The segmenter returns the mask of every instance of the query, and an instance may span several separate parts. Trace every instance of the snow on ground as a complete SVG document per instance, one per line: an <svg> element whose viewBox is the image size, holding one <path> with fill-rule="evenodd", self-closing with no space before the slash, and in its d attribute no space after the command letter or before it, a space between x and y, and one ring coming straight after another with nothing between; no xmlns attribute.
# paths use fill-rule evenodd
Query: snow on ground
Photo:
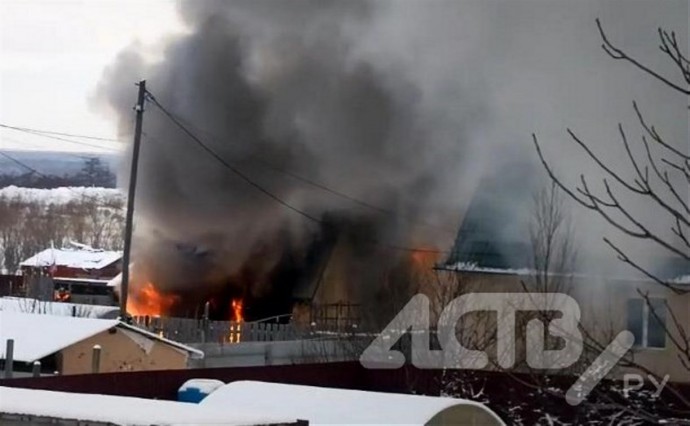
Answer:
<svg viewBox="0 0 690 426"><path fill-rule="evenodd" d="M119 425L137 426L142 425L207 425L211 424L222 425L251 425L295 422L293 418L267 415L262 412L250 412L237 404L229 404L222 407L203 407L197 404L127 397L91 394L84 394L0 387L0 413L40 416L96 422L108 422Z"/></svg>
<svg viewBox="0 0 690 426"><path fill-rule="evenodd" d="M88 187L64 187L49 189L26 188L13 186L0 188L0 198L19 199L25 201L34 201L46 204L66 204L71 201L80 200L86 198L103 201L124 200L125 197L121 190L112 188Z"/></svg>
<svg viewBox="0 0 690 426"><path fill-rule="evenodd" d="M0 311L26 313L63 316L76 316L88 318L108 318L112 319L116 318L120 308L113 306L91 305L62 302L40 301L36 299L16 297L2 297L0 300Z"/></svg>

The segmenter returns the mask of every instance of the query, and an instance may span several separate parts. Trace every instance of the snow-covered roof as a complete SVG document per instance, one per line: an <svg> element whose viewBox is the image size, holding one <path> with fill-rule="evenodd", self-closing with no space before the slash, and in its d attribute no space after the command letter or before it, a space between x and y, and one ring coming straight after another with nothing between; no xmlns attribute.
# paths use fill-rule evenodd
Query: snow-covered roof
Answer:
<svg viewBox="0 0 690 426"><path fill-rule="evenodd" d="M95 422L106 422L119 425L190 425L194 424L199 425L249 425L285 423L295 422L295 419L288 417L278 417L262 412L252 412L239 405L235 405L213 409L195 404L179 402L94 394L86 394L15 388L0 387L0 413L26 415Z"/></svg>
<svg viewBox="0 0 690 426"><path fill-rule="evenodd" d="M106 279L79 278L61 277L54 277L53 281L56 283L80 283L100 285L108 285L110 280Z"/></svg>
<svg viewBox="0 0 690 426"><path fill-rule="evenodd" d="M108 320L35 314L15 312L0 311L0 360L5 358L5 340L14 338L14 357L15 361L31 362L35 361L59 351L73 344L114 327L120 322L116 320Z"/></svg>
<svg viewBox="0 0 690 426"><path fill-rule="evenodd" d="M533 274L533 271L527 268L520 268L516 269L510 268L496 268L479 266L474 262L458 262L454 264L444 265L443 269L452 271L465 272L472 272L492 274L515 275L519 275L523 276Z"/></svg>
<svg viewBox="0 0 690 426"><path fill-rule="evenodd" d="M682 275L684 276L679 276L671 280L670 281L671 284L682 285L690 285L690 275Z"/></svg>
<svg viewBox="0 0 690 426"><path fill-rule="evenodd" d="M115 327L123 328L135 332L152 340L157 340L188 353L194 358L203 358L203 352L180 343L169 340L134 326L126 324L117 320L111 320L36 314L31 313L0 311L0 360L5 358L5 340L14 338L14 360L22 362L34 362L90 337Z"/></svg>
<svg viewBox="0 0 690 426"><path fill-rule="evenodd" d="M123 253L114 251L106 251L75 244L73 247L59 248L49 248L44 250L19 264L23 267L46 267L54 265L82 269L101 269L121 259Z"/></svg>
<svg viewBox="0 0 690 426"><path fill-rule="evenodd" d="M484 405L472 401L459 399L339 389L252 381L236 381L217 389L199 403L203 408L220 409L231 406L282 417L295 418L308 420L310 425L315 424L391 424L424 425L433 420L435 424L459 424L504 425L500 418Z"/></svg>
<svg viewBox="0 0 690 426"><path fill-rule="evenodd" d="M107 284L108 287L113 287L118 289L118 292L122 282L122 274L120 271L120 273L108 281ZM130 269L131 271L131 267L130 265Z"/></svg>
<svg viewBox="0 0 690 426"><path fill-rule="evenodd" d="M36 299L16 297L2 297L0 300L0 311L65 316L72 317L76 312L76 316L90 318L102 318L115 319L119 314L119 308L114 306L91 305L60 302L40 301Z"/></svg>

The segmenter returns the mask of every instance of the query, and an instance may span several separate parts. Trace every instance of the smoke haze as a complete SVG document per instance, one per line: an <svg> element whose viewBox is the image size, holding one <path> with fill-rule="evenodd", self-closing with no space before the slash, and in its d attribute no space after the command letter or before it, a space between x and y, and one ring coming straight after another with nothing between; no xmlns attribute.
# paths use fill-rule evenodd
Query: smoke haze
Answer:
<svg viewBox="0 0 690 426"><path fill-rule="evenodd" d="M118 118L122 135L132 135L135 82L143 78L158 100L177 115L217 153L269 191L310 216L352 228L376 256L366 258L394 259L405 253L390 246L421 247L449 250L465 209L481 177L499 172L505 163L517 160L537 165L530 134L536 131L556 169L568 180L595 170L566 140L566 126L582 134L604 158L618 163L621 155L616 123L635 124L631 101L637 99L670 140L687 141L687 116L681 100L632 68L610 59L601 49L594 18L600 17L613 41L662 70L674 71L657 50L656 27L662 25L687 35L687 2L591 2L529 1L512 2L486 1L289 1L185 1L178 6L188 30L163 41L155 62L146 58L145 47L135 44L121 53L104 73L95 97L97 106ZM186 285L194 275L207 274L207 279L238 274L250 263L255 290L271 280L269 272L289 254L304 259L312 242L322 237L324 228L275 202L218 164L150 104L145 114L137 206L136 253L168 286ZM383 214L309 185L275 169L286 170L396 214ZM599 243L604 228L590 217L577 220L586 244ZM185 266L169 246L180 242L193 246L200 261ZM531 191L495 202L519 205Z"/></svg>

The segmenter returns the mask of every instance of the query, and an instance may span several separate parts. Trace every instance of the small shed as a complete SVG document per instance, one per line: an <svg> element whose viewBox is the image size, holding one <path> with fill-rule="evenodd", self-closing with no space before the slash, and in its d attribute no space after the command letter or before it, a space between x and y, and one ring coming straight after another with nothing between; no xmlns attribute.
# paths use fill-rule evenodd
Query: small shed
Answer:
<svg viewBox="0 0 690 426"><path fill-rule="evenodd" d="M418 425L463 425L500 426L504 424L500 418L483 404L467 400L448 398L328 388L253 381L236 381L217 389L200 402L200 406L216 409L226 407L240 407L244 409L279 417L297 418L307 420L310 425L317 424L395 424Z"/></svg>
<svg viewBox="0 0 690 426"><path fill-rule="evenodd" d="M101 348L99 372L136 371L186 368L190 358L203 358L203 352L130 325L117 320L112 320L0 311L0 359L5 359L6 342L9 338L14 340L14 366L18 369L31 369L30 364L40 360L45 373L57 371L60 375L92 373L92 361L93 347L98 344Z"/></svg>

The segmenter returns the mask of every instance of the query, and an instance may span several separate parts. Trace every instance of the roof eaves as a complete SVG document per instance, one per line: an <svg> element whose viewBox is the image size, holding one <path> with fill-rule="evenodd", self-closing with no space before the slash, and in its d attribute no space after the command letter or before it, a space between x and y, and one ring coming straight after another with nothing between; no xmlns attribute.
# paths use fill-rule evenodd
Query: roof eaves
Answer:
<svg viewBox="0 0 690 426"><path fill-rule="evenodd" d="M143 335L152 339L160 341L169 345L175 347L184 351L190 353L193 359L203 359L205 355L204 352L199 350L183 344L160 336L156 334L132 325L128 324L124 322L120 321L118 325L119 326Z"/></svg>

